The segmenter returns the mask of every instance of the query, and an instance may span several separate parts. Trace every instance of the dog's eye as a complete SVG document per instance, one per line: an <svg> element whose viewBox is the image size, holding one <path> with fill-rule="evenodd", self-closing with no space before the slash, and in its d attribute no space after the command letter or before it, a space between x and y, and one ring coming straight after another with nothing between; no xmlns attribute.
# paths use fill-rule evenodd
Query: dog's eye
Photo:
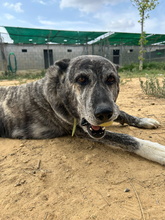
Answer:
<svg viewBox="0 0 165 220"><path fill-rule="evenodd" d="M84 76L81 76L77 78L76 81L78 84L82 85L86 85L90 82L89 81L88 77Z"/></svg>
<svg viewBox="0 0 165 220"><path fill-rule="evenodd" d="M114 76L108 76L105 82L107 85L111 85L115 83L115 81L116 81Z"/></svg>

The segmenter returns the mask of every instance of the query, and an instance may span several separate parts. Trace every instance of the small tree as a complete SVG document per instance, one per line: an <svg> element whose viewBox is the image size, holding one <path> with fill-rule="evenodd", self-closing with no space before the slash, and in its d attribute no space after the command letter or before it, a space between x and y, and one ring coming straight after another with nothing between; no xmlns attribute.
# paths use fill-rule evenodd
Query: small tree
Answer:
<svg viewBox="0 0 165 220"><path fill-rule="evenodd" d="M157 0L131 0L133 6L137 7L138 11L139 11L140 19L138 22L140 23L141 27L141 36L139 42L140 46L139 57L139 70L142 70L143 68L144 54L145 52L144 47L147 42L146 37L146 33L144 31L144 24L145 20L149 18L149 11L154 10L155 8L159 3L159 1Z"/></svg>

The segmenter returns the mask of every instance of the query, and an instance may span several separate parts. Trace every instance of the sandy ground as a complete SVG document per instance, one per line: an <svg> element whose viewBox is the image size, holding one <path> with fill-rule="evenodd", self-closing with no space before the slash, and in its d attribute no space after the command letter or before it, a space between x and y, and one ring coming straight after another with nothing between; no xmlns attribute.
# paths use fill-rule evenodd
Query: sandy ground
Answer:
<svg viewBox="0 0 165 220"><path fill-rule="evenodd" d="M145 220L165 220L165 168L158 164L146 160L133 154L128 153L120 150L115 150L101 144L95 143L69 136L70 137L59 138L48 140L22 140L0 139L0 220L60 220ZM143 94L140 88L138 79L133 79L121 85L121 91L119 96L118 103L121 109L131 114L141 117L149 117L157 119L161 122L161 127L155 130L144 130L117 124L113 124L110 128L112 131L126 133L143 139L147 139L165 145L165 100L147 96ZM16 84L13 82L2 81L0 85Z"/></svg>

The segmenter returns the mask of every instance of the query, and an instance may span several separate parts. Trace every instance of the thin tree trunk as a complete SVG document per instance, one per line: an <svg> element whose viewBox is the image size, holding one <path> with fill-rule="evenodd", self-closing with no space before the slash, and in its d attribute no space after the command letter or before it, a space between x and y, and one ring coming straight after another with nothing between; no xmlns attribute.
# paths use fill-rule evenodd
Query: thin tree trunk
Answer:
<svg viewBox="0 0 165 220"><path fill-rule="evenodd" d="M139 62L139 70L142 71L143 70L143 66L144 52L144 13L143 11L141 22L141 34L140 43L140 47Z"/></svg>

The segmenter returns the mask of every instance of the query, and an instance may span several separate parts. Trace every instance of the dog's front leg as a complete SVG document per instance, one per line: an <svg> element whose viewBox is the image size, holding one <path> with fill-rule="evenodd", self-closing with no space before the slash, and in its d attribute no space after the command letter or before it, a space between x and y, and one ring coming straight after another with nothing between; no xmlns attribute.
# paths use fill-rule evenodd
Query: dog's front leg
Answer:
<svg viewBox="0 0 165 220"><path fill-rule="evenodd" d="M158 128L160 124L157 120L149 118L141 118L130 115L123 111L120 111L120 113L118 117L115 121L121 123L123 125L125 123L131 126L132 126L140 128Z"/></svg>
<svg viewBox="0 0 165 220"><path fill-rule="evenodd" d="M126 134L123 134L106 131L106 135L101 139L98 140L98 142L100 142L104 144L114 146L114 147L118 147L126 151L132 152L145 158L152 161L165 165L165 146L161 145L157 143L133 137Z"/></svg>
<svg viewBox="0 0 165 220"><path fill-rule="evenodd" d="M94 139L81 129L77 129L76 132L76 136L98 142L114 148L120 148L124 150L125 151L132 152L142 157L152 161L156 162L160 164L165 165L165 146L161 145L157 143L145 140L140 139L135 137L130 136L130 135L118 133L107 131L106 132L104 137L100 139Z"/></svg>

